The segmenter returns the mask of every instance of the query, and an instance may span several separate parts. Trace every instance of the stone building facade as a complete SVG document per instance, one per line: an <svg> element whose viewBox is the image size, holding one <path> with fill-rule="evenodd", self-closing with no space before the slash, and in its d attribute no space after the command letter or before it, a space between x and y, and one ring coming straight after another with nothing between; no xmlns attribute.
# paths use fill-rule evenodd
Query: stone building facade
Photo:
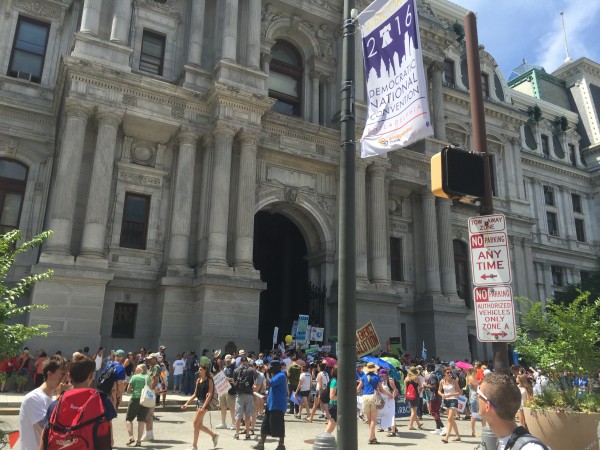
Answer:
<svg viewBox="0 0 600 450"><path fill-rule="evenodd" d="M50 337L30 344L67 352L86 345L129 348L167 346L173 351L222 347L231 340L240 348L270 347L274 325L287 335L297 313L307 313L332 336L337 330L337 259L339 164L339 102L342 0L11 0L0 3L0 172L3 229L19 228L27 238L47 228L55 234L38 253L19 258L11 278L52 268L55 276L37 285L23 302L49 305L49 309L31 312L28 322L50 324ZM466 219L479 213L477 206L431 196L429 158L448 143L471 148L468 81L460 36L465 10L445 0L418 1L421 33L435 136L403 150L374 158L356 160L356 224L357 326L372 320L382 341L397 335L413 355L424 342L430 354L446 358L491 357L490 349L475 340ZM535 69L521 71L511 89L489 53L480 49L489 150L494 158L494 208L508 218L515 294L543 300L593 269L598 245L599 65L584 58L562 67L550 76L550 96L541 95ZM357 89L358 136L366 111L361 46L357 45Z"/></svg>

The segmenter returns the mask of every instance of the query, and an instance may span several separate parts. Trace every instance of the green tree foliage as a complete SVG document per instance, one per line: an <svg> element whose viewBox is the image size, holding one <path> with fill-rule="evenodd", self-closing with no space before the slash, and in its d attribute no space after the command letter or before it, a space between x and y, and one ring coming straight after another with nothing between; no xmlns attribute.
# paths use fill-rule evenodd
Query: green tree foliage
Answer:
<svg viewBox="0 0 600 450"><path fill-rule="evenodd" d="M587 304L592 304L594 300L600 298L600 258L596 264L595 270L589 273L587 277L583 278L579 284L569 284L564 292L556 292L555 301L559 303L567 304L579 297L581 292L589 292L590 294L587 300Z"/></svg>
<svg viewBox="0 0 600 450"><path fill-rule="evenodd" d="M556 386L560 386L560 379L566 371L573 376L587 376L592 380L600 367L600 323L598 319L600 310L600 298L590 300L590 292L580 292L578 296L569 303L550 301L544 309L542 303L525 298L517 298L520 305L521 324L517 329L517 339L515 346L518 353L528 362L546 370ZM565 390L550 390L535 398L532 406L565 408L576 411L598 411L600 397L596 394L582 397L577 394L577 389L568 384Z"/></svg>
<svg viewBox="0 0 600 450"><path fill-rule="evenodd" d="M51 231L43 232L27 242L19 242L21 235L20 231L14 230L0 236L0 355L15 354L22 345L24 341L34 336L46 335L47 325L26 326L18 323L12 323L11 319L25 314L34 309L44 309L47 305L36 305L18 306L17 299L23 295L37 282L49 278L52 274L51 270L41 274L30 275L22 279L13 286L9 286L6 280L17 255L27 252L40 245L52 235Z"/></svg>

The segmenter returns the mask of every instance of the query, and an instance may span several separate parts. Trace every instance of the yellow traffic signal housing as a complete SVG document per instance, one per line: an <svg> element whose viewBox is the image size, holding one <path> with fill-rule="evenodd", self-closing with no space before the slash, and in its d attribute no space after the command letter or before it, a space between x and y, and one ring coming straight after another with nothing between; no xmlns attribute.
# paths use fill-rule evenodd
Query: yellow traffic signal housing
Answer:
<svg viewBox="0 0 600 450"><path fill-rule="evenodd" d="M443 148L441 152L435 155L431 159L431 174L432 192L435 196L444 198L479 197L483 197L484 193L484 158L482 154L466 151L459 148L448 146Z"/></svg>

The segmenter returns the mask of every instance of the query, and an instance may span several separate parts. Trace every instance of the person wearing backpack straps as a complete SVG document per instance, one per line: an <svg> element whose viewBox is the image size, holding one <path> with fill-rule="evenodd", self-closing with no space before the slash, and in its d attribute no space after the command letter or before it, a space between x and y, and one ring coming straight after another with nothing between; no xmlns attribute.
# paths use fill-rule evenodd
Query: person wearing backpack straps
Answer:
<svg viewBox="0 0 600 450"><path fill-rule="evenodd" d="M419 430L423 427L418 418L417 412L419 400L419 391L422 390L422 384L419 377L419 371L417 367L413 366L408 369L408 372L404 382L405 390L405 396L406 400L410 405L411 412L408 427L409 430L415 430L414 425L415 421Z"/></svg>
<svg viewBox="0 0 600 450"><path fill-rule="evenodd" d="M94 380L96 363L92 358L76 351L69 365L69 372L68 376L73 386L59 395L58 399L52 402L47 410L45 421L46 425L43 432L41 450L58 450L68 447L74 450L110 450L113 444L112 439L112 420L118 416L108 395L98 390L90 388Z"/></svg>
<svg viewBox="0 0 600 450"><path fill-rule="evenodd" d="M321 402L321 395L324 390L329 390L328 383L329 385L329 375L326 371L327 364L322 361L319 365L319 372L316 378L317 384L316 388L317 390L317 394L314 399L313 406L310 415L306 418L307 422L312 422L316 411L320 403L322 409L323 415L321 416L329 420L329 406L328 402Z"/></svg>
<svg viewBox="0 0 600 450"><path fill-rule="evenodd" d="M518 387L511 376L503 373L493 372L485 376L477 391L479 406L479 413L487 422L491 430L498 439L497 450L550 450L543 442L530 434L522 427L518 427L515 421L515 416L521 404L521 394Z"/></svg>

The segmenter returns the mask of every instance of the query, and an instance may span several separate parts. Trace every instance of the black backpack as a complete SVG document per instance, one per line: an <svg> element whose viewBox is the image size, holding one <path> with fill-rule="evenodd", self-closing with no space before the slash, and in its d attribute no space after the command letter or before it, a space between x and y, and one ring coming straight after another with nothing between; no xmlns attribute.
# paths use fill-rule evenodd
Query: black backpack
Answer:
<svg viewBox="0 0 600 450"><path fill-rule="evenodd" d="M541 441L537 438L528 433L528 431L524 427L518 426L513 432L504 449L505 450L511 449L514 450L519 450L527 444L530 443L535 443L547 450L549 450L547 446Z"/></svg>
<svg viewBox="0 0 600 450"><path fill-rule="evenodd" d="M330 389L331 379L330 379L325 387L321 389L320 393L319 394L319 398L322 403L329 403L330 401Z"/></svg>
<svg viewBox="0 0 600 450"><path fill-rule="evenodd" d="M247 366L243 366L234 372L234 381L236 381L237 394L252 394L253 392L252 388L254 383L253 372Z"/></svg>
<svg viewBox="0 0 600 450"><path fill-rule="evenodd" d="M109 363L104 369L99 377L98 382L97 389L106 394L110 396L113 387L116 380L115 364Z"/></svg>

